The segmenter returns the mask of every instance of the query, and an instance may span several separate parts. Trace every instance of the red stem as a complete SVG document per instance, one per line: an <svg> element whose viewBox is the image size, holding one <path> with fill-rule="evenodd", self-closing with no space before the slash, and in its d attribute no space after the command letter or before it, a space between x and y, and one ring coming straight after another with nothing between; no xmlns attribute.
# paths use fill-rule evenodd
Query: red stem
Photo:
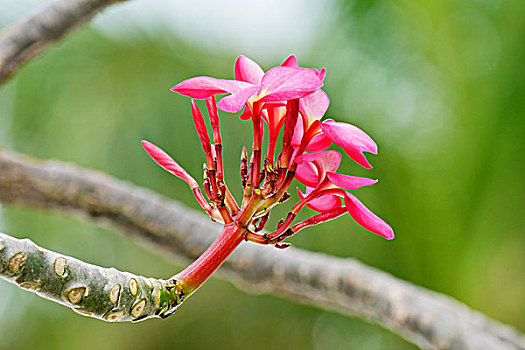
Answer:
<svg viewBox="0 0 525 350"><path fill-rule="evenodd" d="M321 213L313 216L291 227L291 229L294 233L294 234L298 232L307 227L312 226L332 220L348 212L345 207L340 207L327 212Z"/></svg>
<svg viewBox="0 0 525 350"><path fill-rule="evenodd" d="M261 150L262 146L261 119L261 112L262 104L256 102L254 104L252 120L254 132L254 138L252 150L252 155L254 162L250 172L252 172L251 176L253 188L259 188L261 175L260 176L261 166Z"/></svg>
<svg viewBox="0 0 525 350"><path fill-rule="evenodd" d="M291 143L296 123L298 118L299 110L299 99L292 100L288 100L287 103L285 120L284 124L283 139L282 137L283 144L281 153L282 159L281 165L287 167L288 167L290 158L293 152L293 148L291 147Z"/></svg>
<svg viewBox="0 0 525 350"><path fill-rule="evenodd" d="M235 223L225 224L221 233L217 238L200 257L185 269L172 278L182 284L185 295L187 296L199 288L222 264L226 259L245 238L246 229L239 226Z"/></svg>

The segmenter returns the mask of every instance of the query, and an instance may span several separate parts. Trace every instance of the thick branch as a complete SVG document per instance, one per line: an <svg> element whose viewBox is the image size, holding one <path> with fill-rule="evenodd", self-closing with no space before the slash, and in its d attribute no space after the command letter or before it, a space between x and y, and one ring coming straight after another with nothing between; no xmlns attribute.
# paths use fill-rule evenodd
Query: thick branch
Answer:
<svg viewBox="0 0 525 350"><path fill-rule="evenodd" d="M284 251L247 244L241 246L227 261L219 271L219 275L242 287L257 292L271 293L319 307L362 318L378 323L424 348L457 349L525 349L525 339L511 328L494 321L451 298L413 285L351 259L336 258L291 248ZM218 234L220 227L173 201L169 201L149 191L115 179L100 173L56 161L39 161L6 151L0 151L0 201L9 204L77 213L105 223L117 228L127 235L140 238L157 249L162 249L177 258L195 259Z"/></svg>
<svg viewBox="0 0 525 350"><path fill-rule="evenodd" d="M113 322L136 321L154 317L166 317L174 312L183 300L183 296L175 284L167 281L143 277L120 271L113 268L103 268L83 262L79 260L41 248L28 239L20 240L0 233L0 277L16 284L20 287L34 292L43 297L64 305L72 309L77 313Z"/></svg>
<svg viewBox="0 0 525 350"><path fill-rule="evenodd" d="M121 0L55 0L40 9L28 17L3 29L0 33L0 84L10 77L15 71L27 61L62 37L67 33L88 21L101 10L110 4L120 1Z"/></svg>

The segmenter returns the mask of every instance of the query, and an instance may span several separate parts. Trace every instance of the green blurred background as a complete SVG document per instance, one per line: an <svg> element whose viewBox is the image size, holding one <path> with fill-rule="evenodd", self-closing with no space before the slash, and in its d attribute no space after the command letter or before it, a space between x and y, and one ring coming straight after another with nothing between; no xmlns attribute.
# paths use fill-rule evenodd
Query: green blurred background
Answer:
<svg viewBox="0 0 525 350"><path fill-rule="evenodd" d="M198 178L203 159L192 123L187 99L169 91L172 85L195 74L232 78L234 59L244 53L268 68L278 64L290 53L297 53L301 66L326 67L325 90L332 100L327 116L357 125L370 134L379 145L380 155L369 157L375 168L367 172L348 159L341 166L344 173L380 178L378 185L356 192L365 203L394 227L397 238L390 243L361 229L349 216L305 231L291 240L295 246L343 257L353 257L419 285L447 294L492 317L525 331L525 131L525 69L525 2L521 0L410 1L406 0L275 1L253 5L244 13L242 1L224 2L224 10L214 8L211 1L181 2L177 11L184 26L171 26L168 16L159 22L149 13L147 1L137 0L111 9L21 70L0 92L0 145L41 158L54 158L97 169L196 207L184 183L159 170L143 152L138 141L145 138L163 147ZM249 296L227 283L213 278L171 318L134 324L108 324L82 316L0 280L0 348L107 349L123 348L252 349L414 349L410 344L380 327L270 296ZM42 246L97 264L157 277L168 277L182 268L114 233L62 215L1 207L0 231L19 237L29 237ZM250 125L234 116L222 116L227 174L231 188L238 182L238 160L242 144L250 145ZM3 0L2 9L12 9L9 16L0 17L1 25L25 15L28 9ZM156 2L151 11L159 16L167 2Z"/></svg>

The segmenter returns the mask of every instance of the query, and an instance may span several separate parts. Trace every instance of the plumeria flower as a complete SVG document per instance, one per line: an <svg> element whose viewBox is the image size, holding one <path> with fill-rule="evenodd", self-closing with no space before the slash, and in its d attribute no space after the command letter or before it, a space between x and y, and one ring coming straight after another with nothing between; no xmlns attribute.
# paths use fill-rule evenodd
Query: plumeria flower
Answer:
<svg viewBox="0 0 525 350"><path fill-rule="evenodd" d="M201 76L186 80L174 86L171 90L192 98L203 99L218 94L229 93L230 95L222 99L218 104L219 109L232 113L239 112L246 104L253 109L254 103L285 101L303 97L317 90L323 85L322 81L313 70L304 68L285 66L275 67L264 73L256 63L244 56L239 56L235 66L235 74L236 80L227 80Z"/></svg>
<svg viewBox="0 0 525 350"><path fill-rule="evenodd" d="M323 133L319 122L326 112L328 108L330 101L328 97L324 91L319 90L311 94L300 100L299 109L301 118L297 122L295 127L292 142L293 147L302 147L307 151L313 151L322 150L328 148L332 142Z"/></svg>
<svg viewBox="0 0 525 350"><path fill-rule="evenodd" d="M148 141L142 143L147 153L164 169L187 183L199 204L212 220L223 223L223 231L212 244L196 261L174 277L174 288L187 296L195 291L222 263L243 240L284 249L289 245L284 240L302 229L330 220L347 213L361 226L387 239L395 237L391 227L365 207L350 191L375 184L377 180L336 173L343 157L340 152L326 149L333 143L341 147L350 158L365 168L372 168L363 152L377 154L377 145L368 135L353 125L323 118L331 101L322 89L325 70L299 67L296 57L291 55L280 65L265 72L257 63L242 55L235 62L233 81L201 76L188 79L174 86L172 90L195 99L206 99L207 116L210 120L212 139L204 117L194 100L190 101L191 113L204 154L202 190L197 181L166 153ZM242 148L240 169L243 197L235 200L224 179L219 111L235 113L243 110L241 120L251 119L253 127L253 139L250 156L248 150L250 145ZM299 198L273 232L261 233L268 221L272 208L290 199L289 189L295 179L307 186L304 194L298 189ZM296 216L306 206L319 213L301 222L294 224ZM215 97L222 94L228 94L217 103ZM265 154L263 148L264 137L268 140Z"/></svg>
<svg viewBox="0 0 525 350"><path fill-rule="evenodd" d="M328 97L321 89L314 93L300 100L300 112L302 119L297 121L292 142L293 147L302 147L307 151L317 151L327 149L332 143L332 142L342 147L347 155L357 163L366 168L372 168L372 167L362 152L368 152L373 154L377 154L377 146L370 136L355 126L347 123L337 122L331 119L320 122L328 107L329 103Z"/></svg>
<svg viewBox="0 0 525 350"><path fill-rule="evenodd" d="M340 174L335 172L339 166L342 157L340 153L336 151L323 151L312 153L304 154L297 158L299 165L297 169L296 177L299 181L307 186L305 195L298 188L298 194L301 200L296 207L299 208L305 205L312 209L321 213L327 213L335 211L343 206L341 198L345 199L345 208L356 221L358 223L365 228L387 239L395 238L391 227L365 207L357 198L344 190L354 190L365 186L369 186L375 184L377 180Z"/></svg>

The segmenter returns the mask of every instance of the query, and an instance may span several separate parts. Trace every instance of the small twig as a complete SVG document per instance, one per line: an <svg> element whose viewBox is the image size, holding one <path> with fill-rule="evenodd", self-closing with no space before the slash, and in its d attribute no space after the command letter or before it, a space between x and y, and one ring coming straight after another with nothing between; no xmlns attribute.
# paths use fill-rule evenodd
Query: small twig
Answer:
<svg viewBox="0 0 525 350"><path fill-rule="evenodd" d="M100 11L111 4L123 0L55 0L41 8L28 17L20 21L6 27L0 31L0 84L4 83L13 73L25 63L40 52L58 40L70 31L78 27L88 21Z"/></svg>
<svg viewBox="0 0 525 350"><path fill-rule="evenodd" d="M424 289L367 266L353 259L342 259L292 248L282 251L244 243L226 262L219 271L219 275L242 287L258 293L265 292L286 297L292 300L365 319L380 324L423 348L446 349L525 349L525 338L511 328L470 309L465 305L447 296ZM110 225L128 235L138 238L180 260L195 259L219 233L220 227L174 201L169 201L152 192L112 178L104 174L56 161L40 161L0 149L0 201L7 204L76 213Z"/></svg>

